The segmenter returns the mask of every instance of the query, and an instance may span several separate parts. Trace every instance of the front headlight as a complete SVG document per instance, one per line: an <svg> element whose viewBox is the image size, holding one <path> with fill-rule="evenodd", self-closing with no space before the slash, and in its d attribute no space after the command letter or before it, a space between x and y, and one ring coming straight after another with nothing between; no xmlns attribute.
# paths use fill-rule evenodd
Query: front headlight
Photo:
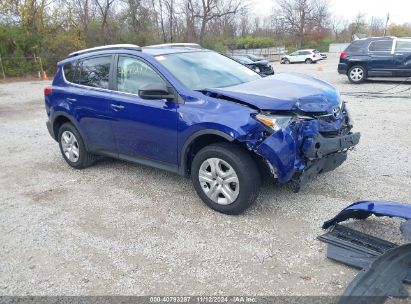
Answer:
<svg viewBox="0 0 411 304"><path fill-rule="evenodd" d="M273 130L276 131L280 131L278 130L283 129L292 121L293 117L292 116L272 115L257 114L255 117L256 119Z"/></svg>
<svg viewBox="0 0 411 304"><path fill-rule="evenodd" d="M254 67L253 70L258 73L260 72L260 69L258 67Z"/></svg>

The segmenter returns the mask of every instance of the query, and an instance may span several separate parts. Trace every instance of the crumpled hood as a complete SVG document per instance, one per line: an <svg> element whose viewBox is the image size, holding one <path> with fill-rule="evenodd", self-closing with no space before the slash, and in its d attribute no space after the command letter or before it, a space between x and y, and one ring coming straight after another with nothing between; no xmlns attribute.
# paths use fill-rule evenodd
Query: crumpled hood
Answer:
<svg viewBox="0 0 411 304"><path fill-rule="evenodd" d="M312 77L303 74L293 73L282 73L263 78L257 80L228 87L207 89L206 91L226 96L244 103L249 104L261 110L299 110L305 112L323 112L332 113L332 110L337 107L341 108L342 104L341 98L336 88L328 83Z"/></svg>

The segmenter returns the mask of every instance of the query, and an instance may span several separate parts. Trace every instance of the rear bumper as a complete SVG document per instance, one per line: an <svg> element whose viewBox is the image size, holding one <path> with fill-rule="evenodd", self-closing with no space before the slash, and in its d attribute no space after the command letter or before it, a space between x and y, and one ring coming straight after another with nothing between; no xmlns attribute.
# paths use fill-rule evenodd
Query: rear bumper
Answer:
<svg viewBox="0 0 411 304"><path fill-rule="evenodd" d="M337 69L339 74L345 74L343 75L347 74L347 72L348 68L346 63L340 63L339 62L338 67Z"/></svg>

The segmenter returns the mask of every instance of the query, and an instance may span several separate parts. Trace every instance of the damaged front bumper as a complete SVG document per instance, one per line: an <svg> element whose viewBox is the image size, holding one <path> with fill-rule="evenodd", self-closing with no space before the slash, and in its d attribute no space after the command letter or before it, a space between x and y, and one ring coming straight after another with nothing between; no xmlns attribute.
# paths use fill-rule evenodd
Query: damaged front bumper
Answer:
<svg viewBox="0 0 411 304"><path fill-rule="evenodd" d="M351 149L359 143L360 133L352 133L331 137L324 137L319 131L318 121L313 120L302 122L298 125L290 125L285 128L273 133L258 145L255 152L265 159L274 170L279 182L284 183L290 181L294 182L295 191L299 190L319 174L333 170L342 164L347 159L347 151Z"/></svg>

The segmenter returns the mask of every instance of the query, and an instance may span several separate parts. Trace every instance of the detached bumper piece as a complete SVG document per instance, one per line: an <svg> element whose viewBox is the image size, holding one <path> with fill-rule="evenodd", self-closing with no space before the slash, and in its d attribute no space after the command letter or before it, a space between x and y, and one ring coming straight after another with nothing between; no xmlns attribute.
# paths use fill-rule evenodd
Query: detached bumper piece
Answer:
<svg viewBox="0 0 411 304"><path fill-rule="evenodd" d="M347 227L343 226L337 224L328 232L318 237L318 239L328 244L327 253L327 258L328 258L346 265L360 269L365 269L380 256L393 249L398 247L398 245L369 235ZM404 282L411 283L411 267L407 269L407 273L404 278Z"/></svg>
<svg viewBox="0 0 411 304"><path fill-rule="evenodd" d="M411 205L385 201L360 201L345 208L333 218L323 223L323 229L331 228L328 232L318 237L318 239L328 244L327 257L331 259L362 270L348 286L340 300L340 304L362 303L373 304L384 303L388 297L404 298L409 296L403 282L411 283L411 243L401 246L338 224L348 219L365 219L372 215L379 216L399 217L408 220L401 224L401 230L405 237L410 238L411 228Z"/></svg>
<svg viewBox="0 0 411 304"><path fill-rule="evenodd" d="M411 244L407 244L390 250L380 256L370 265L362 270L347 287L339 304L364 303L377 304L384 303L389 297L402 298L407 298L409 294L403 283L404 278L409 274L409 266L411 266Z"/></svg>

